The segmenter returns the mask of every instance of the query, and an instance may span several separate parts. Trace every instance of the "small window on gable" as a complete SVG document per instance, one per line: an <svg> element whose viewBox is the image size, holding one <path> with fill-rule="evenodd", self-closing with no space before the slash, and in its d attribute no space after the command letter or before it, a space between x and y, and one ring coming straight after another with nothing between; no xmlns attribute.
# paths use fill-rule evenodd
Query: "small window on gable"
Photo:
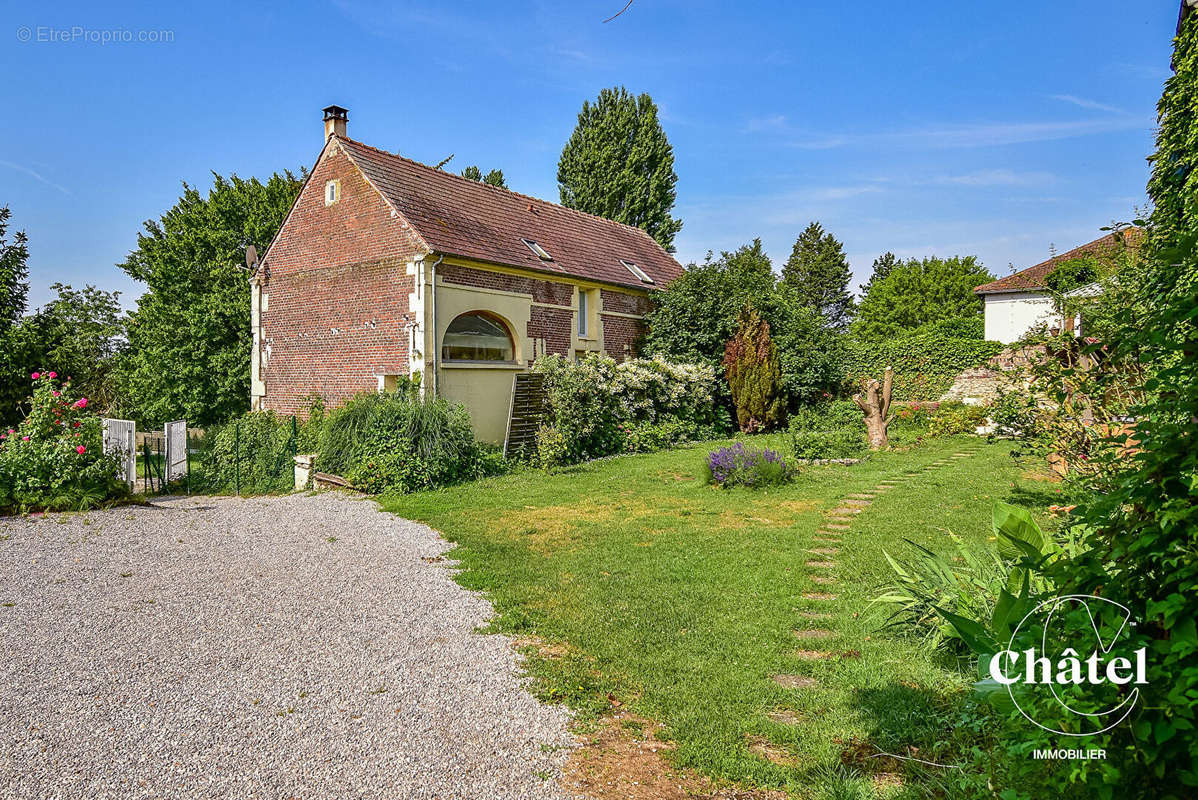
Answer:
<svg viewBox="0 0 1198 800"><path fill-rule="evenodd" d="M340 198L340 184L338 180L331 180L326 183L325 190L325 206L335 204Z"/></svg>
<svg viewBox="0 0 1198 800"><path fill-rule="evenodd" d="M552 261L553 257L542 247L537 242L527 239L522 239L522 242L540 259L544 261Z"/></svg>
<svg viewBox="0 0 1198 800"><path fill-rule="evenodd" d="M635 263L621 259L619 262L643 283L652 284L654 283L653 279L639 267Z"/></svg>

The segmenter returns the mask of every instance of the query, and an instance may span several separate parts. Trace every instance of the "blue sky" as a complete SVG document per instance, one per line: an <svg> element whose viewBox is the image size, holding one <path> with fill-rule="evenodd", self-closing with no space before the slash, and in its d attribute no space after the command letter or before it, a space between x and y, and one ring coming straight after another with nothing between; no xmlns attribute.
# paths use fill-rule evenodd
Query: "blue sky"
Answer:
<svg viewBox="0 0 1198 800"><path fill-rule="evenodd" d="M181 180L207 188L211 171L259 176L312 163L322 142L321 108L333 102L350 108L349 136L430 163L455 153L451 167L503 168L511 188L556 201L556 162L584 100L617 83L653 95L675 152L678 181L678 259L685 263L761 236L779 269L801 228L815 218L844 242L858 283L866 279L873 257L888 249L904 256L975 254L999 276L1094 237L1101 225L1128 218L1143 204L1157 98L1166 76L1178 2L1094 0L884 3L637 0L619 19L602 24L625 0L466 2L296 2L269 9L254 3L152 4L9 3L0 32L0 72L7 76L0 140L0 199L30 236L31 305L44 303L55 280L122 290L127 306L141 289L114 266L133 248L143 220L160 216L179 196ZM172 41L152 43L86 41L110 31L171 31ZM49 42L50 28L66 32L67 42Z"/></svg>

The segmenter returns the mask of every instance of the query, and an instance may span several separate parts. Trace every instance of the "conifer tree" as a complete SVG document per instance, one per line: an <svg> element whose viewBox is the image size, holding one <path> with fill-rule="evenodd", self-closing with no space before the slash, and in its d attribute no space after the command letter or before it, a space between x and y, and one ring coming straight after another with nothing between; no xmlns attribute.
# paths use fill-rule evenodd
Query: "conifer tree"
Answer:
<svg viewBox="0 0 1198 800"><path fill-rule="evenodd" d="M26 309L28 286L28 271L27 267L28 251L26 234L22 231L16 231L10 244L7 238L7 232L11 211L7 206L1 206L0 211L0 332L6 331L16 324Z"/></svg>
<svg viewBox="0 0 1198 800"><path fill-rule="evenodd" d="M746 305L740 315L736 334L726 345L724 364L740 430L749 433L758 432L776 427L784 421L785 409L781 370L776 346L771 338L769 325L756 309Z"/></svg>
<svg viewBox="0 0 1198 800"><path fill-rule="evenodd" d="M896 267L902 264L901 260L892 252L888 251L874 260L870 277L866 283L861 285L862 297L866 296L875 285L886 278Z"/></svg>
<svg viewBox="0 0 1198 800"><path fill-rule="evenodd" d="M790 257L782 269L783 281L795 290L803 304L812 308L826 320L830 328L843 329L851 322L854 306L848 287L851 275L842 244L831 234L826 232L818 222L812 222L800 235L796 241Z"/></svg>
<svg viewBox="0 0 1198 800"><path fill-rule="evenodd" d="M503 188L507 188L504 176L503 171L498 169L493 169L484 175L481 170L477 165L470 165L463 170L461 175L471 180Z"/></svg>
<svg viewBox="0 0 1198 800"><path fill-rule="evenodd" d="M561 202L564 206L644 229L667 251L672 251L674 238L683 223L670 216L676 197L673 151L658 120L656 106L648 94L633 96L623 87L602 90L596 103L584 102L576 128L562 151L557 175Z"/></svg>

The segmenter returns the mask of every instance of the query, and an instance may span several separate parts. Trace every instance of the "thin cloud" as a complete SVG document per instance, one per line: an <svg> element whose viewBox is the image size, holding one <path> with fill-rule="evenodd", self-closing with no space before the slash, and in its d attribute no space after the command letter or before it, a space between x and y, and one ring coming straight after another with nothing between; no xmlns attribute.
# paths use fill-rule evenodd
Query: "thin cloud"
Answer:
<svg viewBox="0 0 1198 800"><path fill-rule="evenodd" d="M946 175L935 178L932 182L941 185L951 185L971 187L1024 186L1042 186L1056 182L1056 176L1051 173L1043 172L1017 172L1007 169L985 169L957 175Z"/></svg>
<svg viewBox="0 0 1198 800"><path fill-rule="evenodd" d="M768 116L750 119L745 125L744 130L751 133L759 132L780 131L785 131L789 129L789 125L788 118L782 114L777 114Z"/></svg>
<svg viewBox="0 0 1198 800"><path fill-rule="evenodd" d="M831 200L848 199L864 195L880 193L883 188L875 184L866 184L862 185L842 186L827 187L814 189L810 193L813 198Z"/></svg>
<svg viewBox="0 0 1198 800"><path fill-rule="evenodd" d="M828 135L796 138L790 142L791 146L804 149L829 149L838 147L889 144L935 148L963 148L996 146L1058 140L1136 129L1147 129L1149 125L1133 117L1113 117L1108 119L1075 121L1011 123L989 123L929 126L915 129L859 134Z"/></svg>
<svg viewBox="0 0 1198 800"><path fill-rule="evenodd" d="M1057 94L1049 96L1053 99L1080 107L1085 109L1101 111L1109 113L1122 114L1127 113L1122 109L1096 101L1089 99L1067 94Z"/></svg>
<svg viewBox="0 0 1198 800"><path fill-rule="evenodd" d="M57 190L69 196L72 194L68 189L48 179L34 170L26 166L5 160L0 160L0 166L4 166L28 175L40 182Z"/></svg>

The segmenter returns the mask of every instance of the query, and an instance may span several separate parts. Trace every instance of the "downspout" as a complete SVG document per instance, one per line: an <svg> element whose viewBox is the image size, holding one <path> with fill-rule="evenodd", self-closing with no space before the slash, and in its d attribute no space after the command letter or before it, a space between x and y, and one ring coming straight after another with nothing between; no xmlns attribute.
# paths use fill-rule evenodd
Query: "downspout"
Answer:
<svg viewBox="0 0 1198 800"><path fill-rule="evenodd" d="M439 356L440 346L437 340L438 335L437 320L437 296L436 292L437 282L437 266L444 262L441 254L431 266L431 290L430 294L432 343L432 395L435 399L438 395Z"/></svg>

